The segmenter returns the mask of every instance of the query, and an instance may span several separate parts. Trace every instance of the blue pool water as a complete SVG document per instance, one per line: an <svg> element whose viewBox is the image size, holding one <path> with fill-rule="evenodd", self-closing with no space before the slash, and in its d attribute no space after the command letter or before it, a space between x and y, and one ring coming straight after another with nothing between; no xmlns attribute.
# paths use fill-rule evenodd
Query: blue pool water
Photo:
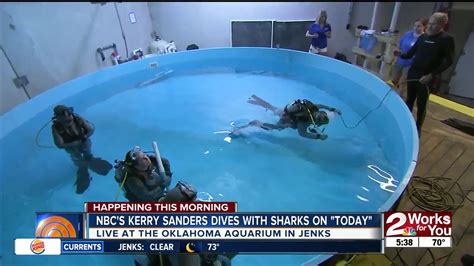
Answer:
<svg viewBox="0 0 474 266"><path fill-rule="evenodd" d="M217 131L232 130L231 122L239 124L256 119L268 122L276 122L278 118L264 108L246 103L253 93L280 108L297 98L307 98L314 102L338 108L347 124L353 125L366 113L378 104L389 88L373 76L354 67L331 59L291 51L270 49L210 49L156 57L118 66L69 82L46 93L2 116L1 159L2 218L0 225L2 262L6 265L133 265L133 256L52 256L34 257L13 255L13 238L29 238L34 236L36 211L82 211L84 201L113 201L118 187L111 172L105 177L94 174L90 187L82 196L75 194L74 182L76 169L65 152L54 148L38 147L35 142L37 132L50 118L54 105L60 103L74 106L76 112L95 124L96 130L92 137L93 153L111 162L116 159L122 159L127 151L137 144L145 150L152 150L151 141L157 141L162 155L170 160L173 174L172 187L179 179L191 183L200 191L199 198L217 201L237 201L239 211L250 212L338 212L373 212L386 210L399 195L412 171L418 143L414 135L414 125L411 117L396 93L390 93L382 106L354 129L345 128L340 116L333 118L324 131L330 136L325 142L300 138L294 129L270 132L253 128L243 131L243 136L224 142L225 134L216 134ZM297 255L239 255L233 259L233 265L299 265L313 258L315 254ZM39 145L53 145L49 125L39 133Z"/></svg>

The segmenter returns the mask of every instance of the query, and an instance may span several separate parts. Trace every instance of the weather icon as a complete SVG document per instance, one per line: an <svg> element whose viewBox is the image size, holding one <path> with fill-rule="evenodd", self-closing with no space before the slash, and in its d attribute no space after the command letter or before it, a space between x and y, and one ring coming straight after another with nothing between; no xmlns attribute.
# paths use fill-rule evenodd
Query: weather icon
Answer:
<svg viewBox="0 0 474 266"><path fill-rule="evenodd" d="M196 245L193 243L187 243L185 247L186 251L186 252L190 253L194 253L196 250Z"/></svg>

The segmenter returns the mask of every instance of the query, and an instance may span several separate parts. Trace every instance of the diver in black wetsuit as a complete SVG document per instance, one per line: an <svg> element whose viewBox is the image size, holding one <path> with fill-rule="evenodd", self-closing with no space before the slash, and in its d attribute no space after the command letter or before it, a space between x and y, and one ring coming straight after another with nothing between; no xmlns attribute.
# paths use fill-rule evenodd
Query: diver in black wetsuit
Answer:
<svg viewBox="0 0 474 266"><path fill-rule="evenodd" d="M159 157L159 153L155 150L155 154L148 154L142 151L140 147L136 146L131 150L127 151L124 160L116 160L115 180L120 184L120 189L124 190L126 198L131 202L197 202L197 191L194 186L183 181L178 181L174 188L168 189L171 182L172 175L170 161L163 157ZM220 255L216 254L181 253L175 254L165 254L149 253L145 255L136 255L134 262L135 266L211 266L218 262L223 266L231 266L231 259L235 254ZM158 158L160 158L163 168L161 171Z"/></svg>
<svg viewBox="0 0 474 266"><path fill-rule="evenodd" d="M157 201L165 195L171 182L172 176L170 161L162 156L161 159L164 169L164 173L160 173L156 156L154 155L144 153L140 147L136 146L131 150L126 153L124 161L117 160L115 178L118 183L120 183L125 193L125 197L131 202L143 202L147 201L152 202Z"/></svg>
<svg viewBox="0 0 474 266"><path fill-rule="evenodd" d="M299 99L289 104L282 109L276 107L255 95L252 95L248 100L249 103L263 107L268 110L270 110L276 115L280 117L280 120L275 124L266 123L256 120L252 121L248 124L237 128L230 134L234 135L238 135L241 129L251 126L255 126L267 130L271 130L275 129L280 130L287 128L297 129L300 136L307 138L324 140L328 137L318 127L329 123L329 117L327 112L320 110L323 109L340 114L342 113L338 109L319 104L314 104L310 101L305 99L301 100Z"/></svg>
<svg viewBox="0 0 474 266"><path fill-rule="evenodd" d="M55 145L59 148L64 150L69 153L73 162L76 166L80 167L83 161L89 160L93 157L91 153L91 145L90 136L94 133L94 129L90 123L78 115L74 113L73 108L62 105L59 105L54 108L54 113L52 131Z"/></svg>
<svg viewBox="0 0 474 266"><path fill-rule="evenodd" d="M70 155L73 162L78 168L77 172L76 187L76 193L81 194L89 187L91 177L89 176L88 168L100 175L107 175L113 166L107 161L97 157L94 157L91 151L91 142L90 138L95 129L87 120L74 113L73 108L62 105L57 105L54 109L54 113L52 129L52 133L55 145L59 148L64 150Z"/></svg>
<svg viewBox="0 0 474 266"><path fill-rule="evenodd" d="M421 133L421 128L424 121L429 94L429 87L433 81L433 77L440 74L453 64L454 52L454 38L443 30L448 21L447 14L436 12L430 18L428 24L427 32L419 37L417 41L407 53L403 54L397 50L393 54L398 55L403 59L407 59L415 57L407 75L407 80L419 80L413 81L407 83L407 96L406 103L411 112L413 108L415 100L417 100L417 119L416 123L419 136Z"/></svg>

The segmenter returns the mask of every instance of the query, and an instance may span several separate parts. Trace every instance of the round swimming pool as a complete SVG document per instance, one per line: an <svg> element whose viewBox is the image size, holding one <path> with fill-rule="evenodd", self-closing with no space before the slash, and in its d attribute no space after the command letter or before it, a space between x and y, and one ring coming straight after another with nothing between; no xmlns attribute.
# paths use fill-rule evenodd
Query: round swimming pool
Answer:
<svg viewBox="0 0 474 266"><path fill-rule="evenodd" d="M77 195L74 186L76 169L65 151L53 147L50 125L38 132L51 119L53 107L58 104L73 106L75 112L94 123L96 129L92 138L92 153L111 162L123 158L126 152L136 145L150 151L152 141L157 141L161 154L170 160L173 174L172 187L181 179L197 187L201 199L217 201L236 201L241 212L375 212L388 210L402 193L414 169L418 152L418 138L412 116L399 96L377 77L355 66L326 57L282 49L252 48L220 48L188 51L158 56L111 67L62 84L18 106L0 118L1 170L1 260L6 265L133 265L133 256L14 256L13 238L29 238L35 235L35 211L82 211L85 201L113 201L118 187L111 171L106 177L91 173L93 179L86 193ZM292 129L269 131L253 128L244 129L241 136L229 140L224 132L253 119L273 123L279 119L264 108L247 103L250 95L256 95L280 108L296 99L306 99L342 110L342 116L334 116L324 130L328 137L325 141L302 138ZM239 255L232 260L233 265L300 265L314 258L315 254L297 255ZM357 127L352 127L365 117Z"/></svg>

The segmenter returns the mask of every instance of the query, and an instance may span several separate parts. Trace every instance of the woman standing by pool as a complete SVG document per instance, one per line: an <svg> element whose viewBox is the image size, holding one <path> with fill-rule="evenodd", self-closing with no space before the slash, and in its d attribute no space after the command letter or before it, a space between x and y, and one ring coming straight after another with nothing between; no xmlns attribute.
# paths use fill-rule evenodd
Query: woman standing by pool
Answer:
<svg viewBox="0 0 474 266"><path fill-rule="evenodd" d="M407 32L400 38L399 45L399 49L404 53L408 52L415 43L417 41L418 37L425 33L426 28L428 20L424 18L423 19L419 19L415 21L414 25L413 30ZM409 68L412 64L413 58L409 59L403 59L397 56L397 60L392 69L392 83L398 87L398 92L404 99L405 90L402 91L399 83L402 75L406 78L407 73Z"/></svg>
<svg viewBox="0 0 474 266"><path fill-rule="evenodd" d="M325 10L321 10L318 20L310 26L306 33L306 37L311 38L311 43L309 51L311 53L317 54L326 55L328 51L327 46L327 39L331 37L331 27L329 23L327 23L327 14Z"/></svg>

